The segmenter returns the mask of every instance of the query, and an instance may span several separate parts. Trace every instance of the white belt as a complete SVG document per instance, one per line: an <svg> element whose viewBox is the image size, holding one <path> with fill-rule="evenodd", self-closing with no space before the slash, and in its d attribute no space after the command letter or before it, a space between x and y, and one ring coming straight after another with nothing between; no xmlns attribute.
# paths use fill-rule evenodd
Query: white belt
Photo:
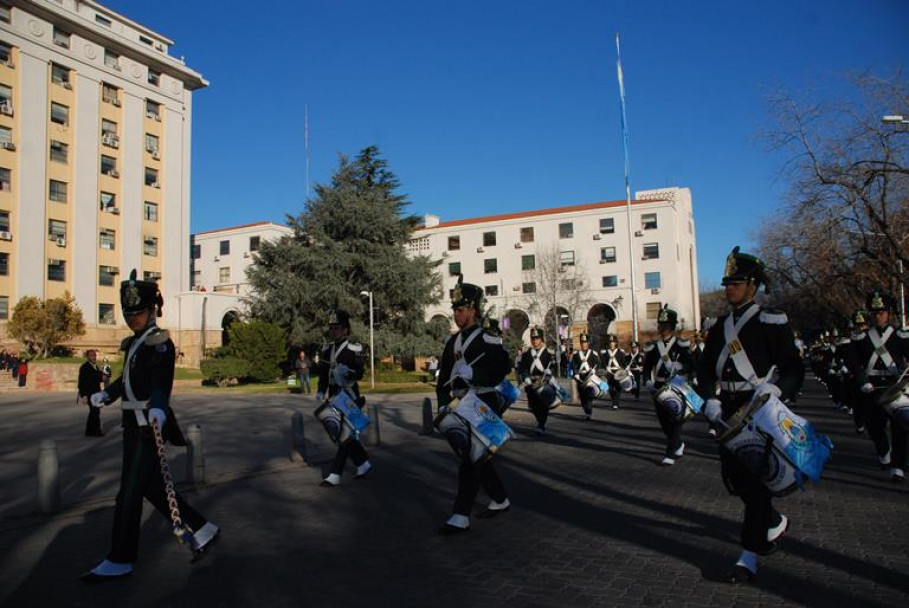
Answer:
<svg viewBox="0 0 909 608"><path fill-rule="evenodd" d="M137 423L140 426L147 426L148 423L144 414L147 408L145 403L136 401L129 401L123 400L120 407L124 410L130 410L134 411Z"/></svg>
<svg viewBox="0 0 909 608"><path fill-rule="evenodd" d="M732 392L753 392L755 387L750 383L746 381L736 382L726 381L722 381L719 383L721 391Z"/></svg>

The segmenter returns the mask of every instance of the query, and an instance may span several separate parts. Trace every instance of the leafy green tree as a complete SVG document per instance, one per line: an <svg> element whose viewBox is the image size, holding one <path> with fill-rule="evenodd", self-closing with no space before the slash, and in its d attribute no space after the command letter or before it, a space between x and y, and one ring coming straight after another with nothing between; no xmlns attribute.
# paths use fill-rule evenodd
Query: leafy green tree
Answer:
<svg viewBox="0 0 909 608"><path fill-rule="evenodd" d="M271 381L281 375L280 364L286 359L287 353L284 332L280 327L274 324L261 321L252 321L247 323L239 322L232 324L228 331L230 340L228 345L222 349L228 360L232 359L246 362L245 376L252 381L261 382Z"/></svg>
<svg viewBox="0 0 909 608"><path fill-rule="evenodd" d="M45 358L54 347L86 333L82 313L69 292L65 292L63 297L44 300L31 296L22 298L15 306L7 327L9 335L24 345L30 354L40 353Z"/></svg>
<svg viewBox="0 0 909 608"><path fill-rule="evenodd" d="M373 292L377 335L376 354L412 354L429 348L423 309L434 300L440 281L435 269L438 264L425 257L407 255L406 247L419 218L406 213L407 197L398 192L400 185L376 147L366 147L352 160L341 156L338 168L327 185L316 185L314 197L308 200L303 211L295 217L288 216L288 224L294 231L293 235L274 242L263 242L247 274L253 293L248 302L251 316L277 324L284 330L290 345L310 344L322 341L329 311L337 306L351 312L354 333L365 342L368 335L368 300L359 294L366 289Z"/></svg>

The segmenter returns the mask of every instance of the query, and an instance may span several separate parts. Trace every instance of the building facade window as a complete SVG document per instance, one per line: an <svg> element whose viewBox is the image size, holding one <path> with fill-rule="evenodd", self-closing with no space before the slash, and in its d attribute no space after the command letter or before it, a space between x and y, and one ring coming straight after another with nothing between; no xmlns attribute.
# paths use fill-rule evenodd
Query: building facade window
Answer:
<svg viewBox="0 0 909 608"><path fill-rule="evenodd" d="M192 247L192 254L191 252L192 259L200 259L201 257L201 245L199 244L193 244Z"/></svg>
<svg viewBox="0 0 909 608"><path fill-rule="evenodd" d="M148 152L156 156L159 152L159 139L157 136L147 133L146 134L145 139L147 152Z"/></svg>
<svg viewBox="0 0 909 608"><path fill-rule="evenodd" d="M497 285L490 285L484 287L484 292L486 296L498 296L499 292Z"/></svg>
<svg viewBox="0 0 909 608"><path fill-rule="evenodd" d="M50 161L59 162L65 164L68 162L68 144L59 141L51 140L50 143Z"/></svg>
<svg viewBox="0 0 909 608"><path fill-rule="evenodd" d="M6 42L0 41L0 62L11 64L12 46Z"/></svg>
<svg viewBox="0 0 909 608"><path fill-rule="evenodd" d="M9 169L0 167L0 191L7 191L11 190L11 172Z"/></svg>
<svg viewBox="0 0 909 608"><path fill-rule="evenodd" d="M51 67L51 82L58 85L70 85L70 69L64 66L52 62Z"/></svg>
<svg viewBox="0 0 909 608"><path fill-rule="evenodd" d="M564 267L569 266L575 266L575 255L574 251L561 251L560 254L560 266Z"/></svg>
<svg viewBox="0 0 909 608"><path fill-rule="evenodd" d="M70 34L54 26L53 35L53 41L55 45L65 48L70 48Z"/></svg>
<svg viewBox="0 0 909 608"><path fill-rule="evenodd" d="M643 249L643 259L659 259L659 247L657 243L650 243L648 244L644 244Z"/></svg>
<svg viewBox="0 0 909 608"><path fill-rule="evenodd" d="M65 242L67 225L65 221L52 219L48 221L48 239L54 241L62 238Z"/></svg>
<svg viewBox="0 0 909 608"><path fill-rule="evenodd" d="M145 185L157 188L159 187L158 172L157 170L152 168L146 167L145 170Z"/></svg>
<svg viewBox="0 0 909 608"><path fill-rule="evenodd" d="M559 223L559 238L564 239L573 238L573 225L572 221L567 223Z"/></svg>
<svg viewBox="0 0 909 608"><path fill-rule="evenodd" d="M9 310L9 300L8 296L0 296L0 320L8 320Z"/></svg>
<svg viewBox="0 0 909 608"><path fill-rule="evenodd" d="M496 240L496 234L493 230L489 232L483 232L483 247L489 247L496 246L497 241Z"/></svg>
<svg viewBox="0 0 909 608"><path fill-rule="evenodd" d="M0 113L10 116L13 116L13 95L12 88L6 85L0 84Z"/></svg>
<svg viewBox="0 0 909 608"><path fill-rule="evenodd" d="M148 73L148 83L157 86L160 84L161 73L153 69L149 68Z"/></svg>
<svg viewBox="0 0 909 608"><path fill-rule="evenodd" d="M119 93L119 89L112 85L106 83L102 83L102 101L116 106L120 106Z"/></svg>
<svg viewBox="0 0 909 608"><path fill-rule="evenodd" d="M101 155L101 173L113 177L117 177L118 173L116 167L116 158L105 155Z"/></svg>
<svg viewBox="0 0 909 608"><path fill-rule="evenodd" d="M602 276L602 286L605 288L614 287L618 287L618 277L619 276L615 275Z"/></svg>
<svg viewBox="0 0 909 608"><path fill-rule="evenodd" d="M144 219L147 221L154 222L158 222L158 204L146 201L144 204Z"/></svg>
<svg viewBox="0 0 909 608"><path fill-rule="evenodd" d="M158 253L158 241L157 237L149 236L144 237L143 253L146 255L152 257L157 257Z"/></svg>
<svg viewBox="0 0 909 608"><path fill-rule="evenodd" d="M11 23L11 7L3 2L0 6L0 20L7 23Z"/></svg>
<svg viewBox="0 0 909 608"><path fill-rule="evenodd" d="M535 293L536 289L535 282L523 282L522 285L522 293L526 294Z"/></svg>
<svg viewBox="0 0 909 608"><path fill-rule="evenodd" d="M105 48L104 57L104 64L108 67L118 71L121 69L120 64L120 57L118 54L106 49Z"/></svg>
<svg viewBox="0 0 909 608"><path fill-rule="evenodd" d="M160 110L161 104L147 99L146 102L146 115L149 119L160 120L161 115Z"/></svg>
<svg viewBox="0 0 909 608"><path fill-rule="evenodd" d="M8 127L4 127L0 126L0 146L4 146L8 144L12 144L12 129Z"/></svg>
<svg viewBox="0 0 909 608"><path fill-rule="evenodd" d="M484 273L489 274L497 272L497 258L488 258L484 260Z"/></svg>
<svg viewBox="0 0 909 608"><path fill-rule="evenodd" d="M661 288L661 272L646 272L645 275L645 289L657 289Z"/></svg>
<svg viewBox="0 0 909 608"><path fill-rule="evenodd" d="M448 243L447 250L452 251L456 251L460 250L460 236L448 236Z"/></svg>
<svg viewBox="0 0 909 608"><path fill-rule="evenodd" d="M0 253L0 276L8 276L9 272L9 253Z"/></svg>
<svg viewBox="0 0 909 608"><path fill-rule="evenodd" d="M99 324L108 325L114 325L116 320L115 313L115 305L111 304L99 303L98 316L98 320Z"/></svg>
<svg viewBox="0 0 909 608"><path fill-rule="evenodd" d="M533 227L521 227L520 230L520 243L530 243L534 242L535 236Z"/></svg>
<svg viewBox="0 0 909 608"><path fill-rule="evenodd" d="M249 240L249 252L255 252L259 250L261 241L261 236L252 236Z"/></svg>
<svg viewBox="0 0 909 608"><path fill-rule="evenodd" d="M653 320L658 318L661 307L661 302L650 302L646 304L646 318L649 320Z"/></svg>
<svg viewBox="0 0 909 608"><path fill-rule="evenodd" d="M611 263L616 262L616 247L602 247L600 250L600 259L601 263Z"/></svg>
<svg viewBox="0 0 909 608"><path fill-rule="evenodd" d="M522 271L527 271L535 269L535 256L531 254L532 255L522 255Z"/></svg>
<svg viewBox="0 0 909 608"><path fill-rule="evenodd" d="M101 191L100 196L100 211L105 212L115 212L112 210L116 209L116 198L115 194Z"/></svg>
<svg viewBox="0 0 909 608"><path fill-rule="evenodd" d="M99 266L99 286L115 286L115 278L119 271L117 267L101 265L103 266Z"/></svg>
<svg viewBox="0 0 909 608"><path fill-rule="evenodd" d="M53 102L51 104L51 121L62 126L68 126L69 116L69 108L64 105Z"/></svg>
<svg viewBox="0 0 909 608"><path fill-rule="evenodd" d="M148 281L156 281L156 282L160 280L162 276L160 272L152 271L143 271L143 280Z"/></svg>
<svg viewBox="0 0 909 608"><path fill-rule="evenodd" d="M604 218L599 220L599 230L600 234L613 234L615 231L614 222L614 218Z"/></svg>
<svg viewBox="0 0 909 608"><path fill-rule="evenodd" d="M50 281L62 282L66 280L66 263L64 260L52 259L48 259L47 274L47 279Z"/></svg>
<svg viewBox="0 0 909 608"><path fill-rule="evenodd" d="M219 242L219 255L230 255L230 240L223 240Z"/></svg>
<svg viewBox="0 0 909 608"><path fill-rule="evenodd" d="M99 247L104 250L115 251L116 230L103 228L99 232Z"/></svg>
<svg viewBox="0 0 909 608"><path fill-rule="evenodd" d="M10 212L6 211L0 211L0 232L9 232L11 227L10 218Z"/></svg>
<svg viewBox="0 0 909 608"><path fill-rule="evenodd" d="M658 226L657 221L657 213L648 213L646 214L642 214L641 219L641 225L643 230L648 230L657 229Z"/></svg>
<svg viewBox="0 0 909 608"><path fill-rule="evenodd" d="M225 284L230 282L230 267L219 267L219 283Z"/></svg>
<svg viewBox="0 0 909 608"><path fill-rule="evenodd" d="M456 276L461 274L461 263L459 262L448 263L448 270L449 276Z"/></svg>
<svg viewBox="0 0 909 608"><path fill-rule="evenodd" d="M54 180L49 180L49 199L54 202L67 203L67 183L65 182Z"/></svg>

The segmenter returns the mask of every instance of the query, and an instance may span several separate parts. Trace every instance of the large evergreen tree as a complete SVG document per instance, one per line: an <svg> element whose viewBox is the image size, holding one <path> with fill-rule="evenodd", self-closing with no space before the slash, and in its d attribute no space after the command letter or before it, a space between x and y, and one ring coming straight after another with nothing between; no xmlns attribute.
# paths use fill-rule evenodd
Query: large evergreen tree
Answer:
<svg viewBox="0 0 909 608"><path fill-rule="evenodd" d="M406 247L419 218L406 213L407 197L398 192L400 184L375 146L364 148L353 161L341 155L339 166L328 185L316 185L314 194L298 217L288 216L288 224L294 231L293 235L272 243L264 242L247 272L253 293L248 302L252 317L278 324L286 331L291 345L321 342L329 310L338 307L350 311L355 333L365 340L369 316L367 299L358 295L363 291L373 291L377 329L382 333L375 349L382 354L412 355L435 349L423 319L424 309L437 296L440 279L434 270L437 264L425 257L408 257Z"/></svg>

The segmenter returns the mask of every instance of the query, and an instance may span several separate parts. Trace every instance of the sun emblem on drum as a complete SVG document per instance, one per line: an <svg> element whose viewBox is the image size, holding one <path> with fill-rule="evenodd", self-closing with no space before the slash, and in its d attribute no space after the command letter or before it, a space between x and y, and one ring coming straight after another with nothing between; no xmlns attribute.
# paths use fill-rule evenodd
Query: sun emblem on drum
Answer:
<svg viewBox="0 0 909 608"><path fill-rule="evenodd" d="M804 427L798 424L792 419L792 418L786 417L780 421L780 426L785 433L789 436L794 443L801 444L805 444L808 439L808 435Z"/></svg>

